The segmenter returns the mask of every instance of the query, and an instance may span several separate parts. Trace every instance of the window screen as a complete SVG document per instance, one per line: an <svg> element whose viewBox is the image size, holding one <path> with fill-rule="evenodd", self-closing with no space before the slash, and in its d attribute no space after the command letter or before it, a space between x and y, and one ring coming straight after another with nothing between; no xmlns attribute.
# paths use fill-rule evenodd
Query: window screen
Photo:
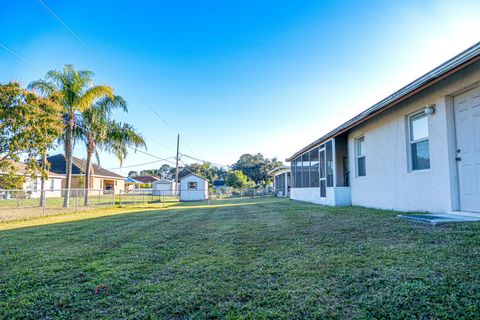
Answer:
<svg viewBox="0 0 480 320"><path fill-rule="evenodd" d="M409 117L410 154L411 156L411 169L415 171L416 170L425 170L430 168L429 140L428 117L423 111Z"/></svg>

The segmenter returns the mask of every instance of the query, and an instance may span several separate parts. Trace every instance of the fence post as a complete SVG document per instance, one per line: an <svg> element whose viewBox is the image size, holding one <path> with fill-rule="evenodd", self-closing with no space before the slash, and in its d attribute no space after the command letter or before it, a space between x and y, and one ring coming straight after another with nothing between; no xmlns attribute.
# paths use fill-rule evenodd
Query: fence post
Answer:
<svg viewBox="0 0 480 320"><path fill-rule="evenodd" d="M253 189L253 197L255 197L256 193L256 189Z"/></svg>
<svg viewBox="0 0 480 320"><path fill-rule="evenodd" d="M113 199L112 206L114 207L116 203L116 198L115 189L113 192ZM120 191L121 193L121 190Z"/></svg>
<svg viewBox="0 0 480 320"><path fill-rule="evenodd" d="M75 212L78 212L78 189L76 189L76 195L75 208Z"/></svg>
<svg viewBox="0 0 480 320"><path fill-rule="evenodd" d="M122 205L121 200L122 202L122 190L120 190L119 197L119 207L123 206Z"/></svg>
<svg viewBox="0 0 480 320"><path fill-rule="evenodd" d="M44 193L43 200L42 208L43 214L44 215L45 215L46 201L46 193Z"/></svg>

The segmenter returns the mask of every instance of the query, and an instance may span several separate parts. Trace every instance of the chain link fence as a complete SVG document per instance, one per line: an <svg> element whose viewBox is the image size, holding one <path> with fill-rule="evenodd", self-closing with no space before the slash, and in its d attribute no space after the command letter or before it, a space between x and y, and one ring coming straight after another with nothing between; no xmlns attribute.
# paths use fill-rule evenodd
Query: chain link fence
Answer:
<svg viewBox="0 0 480 320"><path fill-rule="evenodd" d="M142 206L149 205L163 207L167 204L177 203L181 201L190 202L201 202L210 203L210 200L236 199L275 196L275 189L255 189L238 189L202 190L163 190L141 189L126 191L103 190L95 189L88 192L88 205L85 204L85 189L70 189L70 203L69 208L64 208L63 205L66 189L50 189L43 191L43 197L41 190L0 190L0 223L15 220L19 220L58 214L80 212L96 208Z"/></svg>
<svg viewBox="0 0 480 320"><path fill-rule="evenodd" d="M19 220L63 213L85 211L93 208L104 207L111 207L115 206L117 200L113 190L103 190L97 189L89 190L88 197L88 206L85 205L85 189L70 189L70 203L69 208L63 207L64 198L63 197L67 191L66 189L47 189L43 191L34 190L0 190L0 223L13 220Z"/></svg>

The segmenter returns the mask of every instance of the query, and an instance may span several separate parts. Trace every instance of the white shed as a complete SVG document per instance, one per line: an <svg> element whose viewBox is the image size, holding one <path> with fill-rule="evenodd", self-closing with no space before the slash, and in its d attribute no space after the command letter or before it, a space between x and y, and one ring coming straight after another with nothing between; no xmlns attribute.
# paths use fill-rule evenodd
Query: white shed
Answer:
<svg viewBox="0 0 480 320"><path fill-rule="evenodd" d="M190 174L180 179L180 188L179 186L180 194L180 201L202 201L207 200L209 196L208 185L208 180L201 177L195 174Z"/></svg>
<svg viewBox="0 0 480 320"><path fill-rule="evenodd" d="M159 179L161 180L154 181L153 184L153 189L152 191L153 195L159 195L164 196L162 195L169 196L174 195L176 190L175 183L174 181L166 179Z"/></svg>

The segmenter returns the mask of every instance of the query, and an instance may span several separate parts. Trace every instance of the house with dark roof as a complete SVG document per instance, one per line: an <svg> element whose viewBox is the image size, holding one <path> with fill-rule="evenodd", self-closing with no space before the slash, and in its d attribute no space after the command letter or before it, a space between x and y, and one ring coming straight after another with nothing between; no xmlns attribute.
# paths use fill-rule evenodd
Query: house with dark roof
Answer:
<svg viewBox="0 0 480 320"><path fill-rule="evenodd" d="M144 175L142 176L137 176L133 177L136 178L134 179L144 184L152 184L156 181L158 181L162 178L152 175Z"/></svg>
<svg viewBox="0 0 480 320"><path fill-rule="evenodd" d="M355 205L404 211L449 212L480 212L480 42L437 67L318 139L302 148L287 159L291 164L292 185L290 199L329 205Z"/></svg>
<svg viewBox="0 0 480 320"><path fill-rule="evenodd" d="M108 170L107 170L96 164L92 164L90 169L91 175L90 184L89 188L93 194L98 194L98 190L103 190L114 191L116 194L125 189L125 177ZM72 181L71 188L84 188L86 167L86 161L75 157L73 157L72 172ZM47 160L50 164L50 171L60 174L66 174L66 161L63 154L58 154L56 155L47 157ZM62 187L65 188L65 181Z"/></svg>

